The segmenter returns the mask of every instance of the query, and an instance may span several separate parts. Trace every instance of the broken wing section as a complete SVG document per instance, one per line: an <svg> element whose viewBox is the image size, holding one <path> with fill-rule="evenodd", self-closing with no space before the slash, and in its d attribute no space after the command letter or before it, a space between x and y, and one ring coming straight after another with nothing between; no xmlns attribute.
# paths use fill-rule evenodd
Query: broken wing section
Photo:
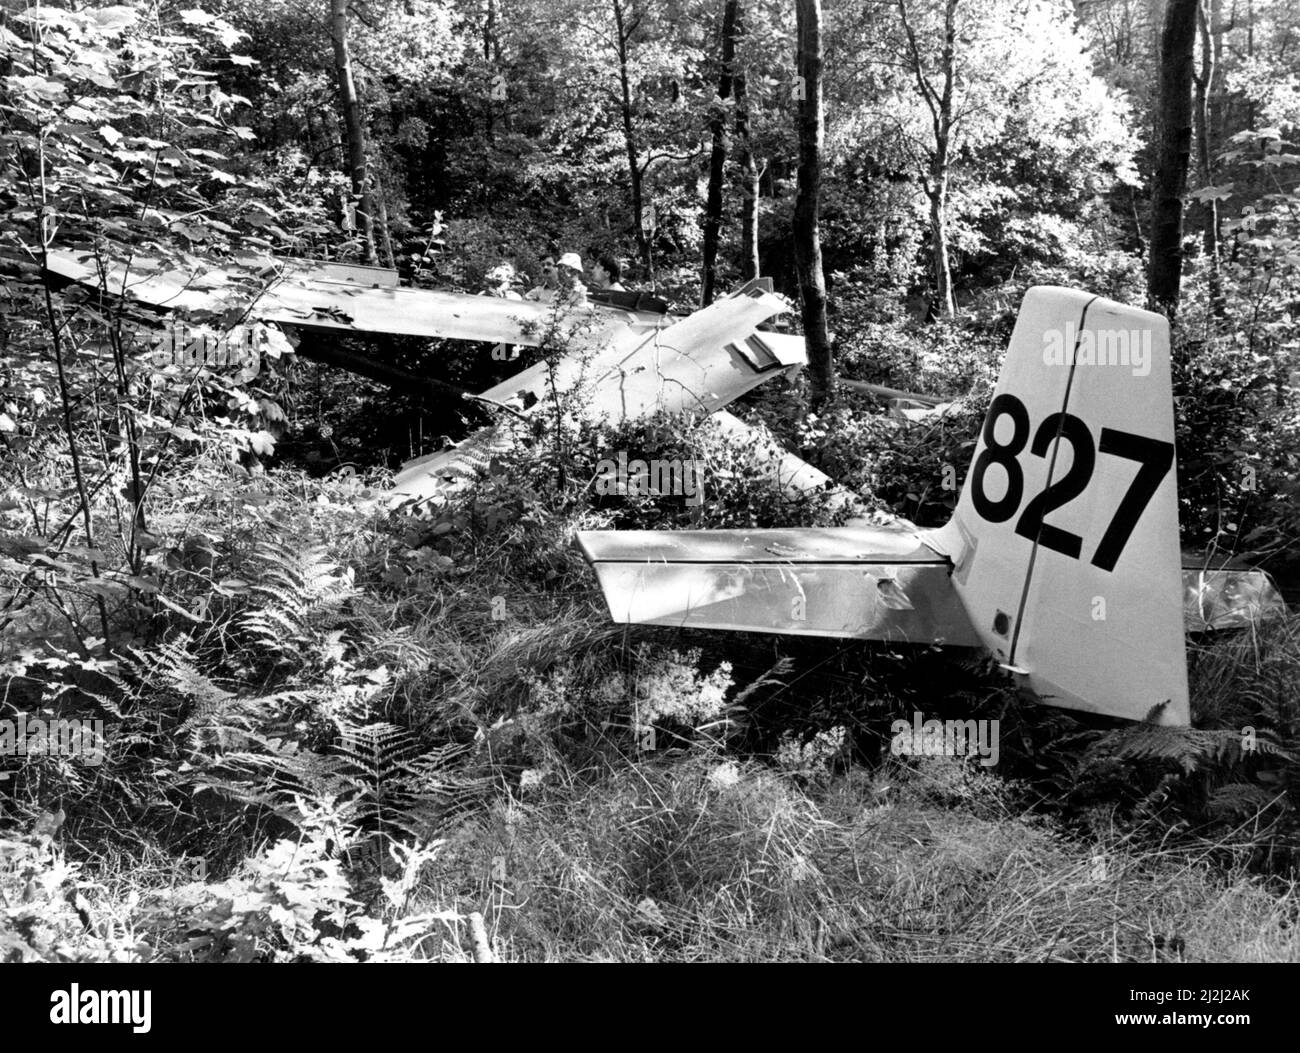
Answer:
<svg viewBox="0 0 1300 1053"><path fill-rule="evenodd" d="M434 290L354 287L312 280L278 282L250 307L250 313L263 320L327 331L454 339L496 343L507 342L530 346L536 343L527 323L540 325L547 309L537 304Z"/></svg>
<svg viewBox="0 0 1300 1053"><path fill-rule="evenodd" d="M806 363L804 347L774 340L757 329L760 324L789 309L787 302L773 295L756 291L725 298L650 336L595 383L592 400L598 412L610 420L631 419L653 413L714 412L774 376Z"/></svg>
<svg viewBox="0 0 1300 1053"><path fill-rule="evenodd" d="M951 587L948 564L909 532L848 527L741 531L580 531L576 541L596 573L614 622L784 634L975 646L980 643Z"/></svg>
<svg viewBox="0 0 1300 1053"><path fill-rule="evenodd" d="M753 289L725 298L662 329L626 331L595 345L574 349L552 366L540 362L481 394L485 401L523 406L525 414L552 389L563 392L585 383L584 412L612 424L658 412L710 414L773 377L801 366L806 360L802 339L758 331L758 326L789 308L782 298ZM509 447L508 432L497 428L489 440L476 433L457 447L406 463L396 478L390 501L393 506L426 501L437 494L451 491L473 477L475 464L487 448L494 452ZM831 480L801 460L783 455L774 457L774 470L798 492L829 484ZM733 436L753 436L756 450L762 446L761 438L742 422L728 415L719 424Z"/></svg>
<svg viewBox="0 0 1300 1053"><path fill-rule="evenodd" d="M737 442L748 442L757 460L768 462L771 477L779 484L786 495L792 499L820 490L827 491L834 507L852 503L854 499L851 493L837 484L822 471L776 444L769 436L724 410L717 410L710 419L719 430Z"/></svg>
<svg viewBox="0 0 1300 1053"><path fill-rule="evenodd" d="M662 327L643 324L610 340L583 336L580 345L555 364L539 363L481 393L484 399L503 404L515 398L528 405L544 398L552 388L563 393L583 383L589 386L586 402L593 414L613 423L661 411L710 413L776 375L806 363L802 338L758 332L758 326L790 308L782 298L756 290L726 297L683 319L664 318Z"/></svg>

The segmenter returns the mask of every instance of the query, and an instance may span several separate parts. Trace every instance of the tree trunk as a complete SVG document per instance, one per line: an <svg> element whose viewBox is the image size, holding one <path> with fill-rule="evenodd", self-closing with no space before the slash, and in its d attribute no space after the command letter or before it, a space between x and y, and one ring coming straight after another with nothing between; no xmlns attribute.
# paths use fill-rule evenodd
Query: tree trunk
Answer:
<svg viewBox="0 0 1300 1053"><path fill-rule="evenodd" d="M617 36L617 51L621 97L621 113L629 173L629 189L638 251L646 271L647 282L653 287L654 274L650 235L645 227L642 173L638 158L639 148L634 125L628 62L628 42L631 32L625 21L622 0L612 0Z"/></svg>
<svg viewBox="0 0 1300 1053"><path fill-rule="evenodd" d="M1199 0L1168 0L1161 40L1157 127L1156 160L1152 191L1148 302L1152 309L1164 311L1171 319L1176 315L1180 296L1184 199L1191 152L1193 113L1192 96L1193 62Z"/></svg>
<svg viewBox="0 0 1300 1053"><path fill-rule="evenodd" d="M382 249L382 255L383 265L390 268L396 268L395 255L388 215L385 191L381 181L377 179L373 192L377 215L379 244Z"/></svg>
<svg viewBox="0 0 1300 1053"><path fill-rule="evenodd" d="M494 95L497 74L492 74L492 46L495 35L496 11L495 0L488 0L483 35L483 59L489 70L489 87L485 110L485 127L486 137L489 143L494 143Z"/></svg>
<svg viewBox="0 0 1300 1053"><path fill-rule="evenodd" d="M794 251L802 302L802 320L809 366L811 404L815 410L833 394L834 376L826 313L826 296L819 233L819 217L822 143L823 137L821 15L821 0L796 0L797 32L796 66L802 89L797 107L797 125L800 158L797 173L797 190L793 226Z"/></svg>
<svg viewBox="0 0 1300 1053"><path fill-rule="evenodd" d="M735 132L738 145L738 161L741 183L741 242L740 265L742 282L759 276L758 233L759 171L754 155L750 135L746 76L743 71L737 71L733 86L735 101ZM742 32L738 21L737 36Z"/></svg>
<svg viewBox="0 0 1300 1053"><path fill-rule="evenodd" d="M367 183L366 141L360 101L356 90L347 38L348 0L330 0L334 64L345 133L348 166L353 200L358 208L357 227L364 235L366 263L377 263L374 228L373 205Z"/></svg>
<svg viewBox="0 0 1300 1053"><path fill-rule="evenodd" d="M1200 73L1195 77L1196 91L1195 109L1198 176L1203 188L1213 185L1211 138L1213 123L1211 119L1210 102L1221 42L1219 27L1219 0L1203 0L1197 10L1201 49ZM1212 198L1202 201L1203 221L1203 252L1207 262L1210 300L1214 314L1224 314L1224 305L1219 253L1219 218L1217 201Z"/></svg>
<svg viewBox="0 0 1300 1053"><path fill-rule="evenodd" d="M701 307L707 306L713 301L717 280L717 258L723 215L723 193L727 151L726 134L726 100L731 97L733 84L738 0L725 0L721 32L721 68L717 98L713 105L709 123L712 139L706 206L703 228Z"/></svg>
<svg viewBox="0 0 1300 1053"><path fill-rule="evenodd" d="M930 204L930 219L932 242L932 260L936 297L933 311L949 318L956 316L956 310L946 225L948 180L947 162L936 161L931 177Z"/></svg>
<svg viewBox="0 0 1300 1053"><path fill-rule="evenodd" d="M952 318L956 313L947 228L948 188L950 176L950 153L953 123L953 102L956 60L956 13L959 0L946 0L944 7L944 35L940 61L943 82L941 89L935 88L927 77L920 48L909 20L906 0L896 0L908 47L907 58L921 98L930 113L934 145L930 153L924 188L930 203L931 252L935 299L931 312Z"/></svg>
<svg viewBox="0 0 1300 1053"><path fill-rule="evenodd" d="M937 101L934 121L936 142L932 173L931 218L937 307L943 315L950 318L957 314L950 261L947 224L948 191L954 79L955 75L956 19L957 0L948 0L945 8L944 41L942 53L944 83L943 90Z"/></svg>

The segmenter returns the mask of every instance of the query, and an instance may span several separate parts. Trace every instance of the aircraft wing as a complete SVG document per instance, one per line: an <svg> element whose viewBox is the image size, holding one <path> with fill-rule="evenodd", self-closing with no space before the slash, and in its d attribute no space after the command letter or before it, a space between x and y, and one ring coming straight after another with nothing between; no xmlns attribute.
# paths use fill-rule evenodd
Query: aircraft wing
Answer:
<svg viewBox="0 0 1300 1053"><path fill-rule="evenodd" d="M545 397L552 383L562 392L585 381L584 410L613 424L655 412L711 414L770 378L799 367L806 361L802 338L760 331L757 326L789 308L785 300L755 288L724 298L682 320L663 319L661 329L624 331L601 343L573 350L552 366L541 362L482 393L481 399L530 407ZM394 481L392 505L423 501L471 479L474 456L505 438L499 430L491 440L474 436L454 448L405 463ZM775 468L789 489L796 492L830 483L828 477L793 455L779 454ZM720 425L738 436L749 432L748 425L727 414Z"/></svg>
<svg viewBox="0 0 1300 1053"><path fill-rule="evenodd" d="M806 361L802 337L758 331L758 326L789 308L786 301L758 287L749 286L685 318L616 306L577 307L560 321L573 335L574 348L553 368L542 362L482 393L481 398L502 404L521 395L523 404L543 398L550 382L563 390L583 379L590 383L588 404L608 421L635 418L655 411L711 413L770 378L800 366ZM239 309L260 320L339 333L410 335L536 346L554 317L551 305L481 296L398 287L395 270L316 261L284 260L278 277L255 299L227 271L214 267L193 273L110 267L102 282L110 292L163 310L212 311ZM505 447L509 436L494 429L453 449L407 462L395 480L394 503L424 500L458 478L468 478L475 455ZM49 271L94 289L102 284L97 264L90 253L55 250L48 254ZM784 457L778 470L800 490L825 484L826 477L795 457ZM723 424L737 434L747 427L733 417Z"/></svg>
<svg viewBox="0 0 1300 1053"><path fill-rule="evenodd" d="M166 310L203 310L246 309L250 318L309 329L358 334L386 334L537 346L551 308L544 304L451 292L398 287L394 270L295 260L283 262L282 271L256 299L226 271L214 267L193 275L174 269L157 273L110 268L105 283L110 293ZM602 343L661 324L662 315L594 305L586 310L585 343ZM49 252L48 268L54 274L91 287L99 287L100 279L92 254L57 250Z"/></svg>
<svg viewBox="0 0 1300 1053"><path fill-rule="evenodd" d="M847 527L734 531L580 531L576 540L596 574L615 622L801 635L979 646L979 641L950 583L948 562L923 544L915 532L870 527Z"/></svg>
<svg viewBox="0 0 1300 1053"><path fill-rule="evenodd" d="M104 280L108 292L115 296L122 296L150 306L170 310L209 310L220 303L221 297L231 289L231 279L227 273L218 269L188 276L177 270L160 273L151 273L142 268L133 272L121 267L110 266ZM47 255L47 269L52 274L92 288L100 288L100 276L93 253L51 249Z"/></svg>
<svg viewBox="0 0 1300 1053"><path fill-rule="evenodd" d="M758 325L789 309L787 302L775 295L756 291L724 298L666 328L651 333L596 382L592 401L608 416L627 419L658 411L712 413L770 378L807 362L801 338L796 346L771 339L771 334L758 331Z"/></svg>

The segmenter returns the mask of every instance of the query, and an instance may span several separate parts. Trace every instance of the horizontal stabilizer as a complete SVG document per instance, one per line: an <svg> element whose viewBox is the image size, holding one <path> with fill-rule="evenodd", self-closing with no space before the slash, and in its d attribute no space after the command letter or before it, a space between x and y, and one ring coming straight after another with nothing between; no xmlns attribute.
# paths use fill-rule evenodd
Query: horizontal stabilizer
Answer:
<svg viewBox="0 0 1300 1053"><path fill-rule="evenodd" d="M614 622L803 635L976 646L979 642L949 583L949 566L908 531L847 528L734 531L672 531L579 532L578 544L595 569Z"/></svg>
<svg viewBox="0 0 1300 1053"><path fill-rule="evenodd" d="M952 585L950 563L922 541L935 539L935 533L865 527L699 531L580 531L577 544L594 568L614 621L625 623L974 646L982 645ZM1191 631L1248 627L1285 611L1283 599L1266 572L1244 569L1205 569L1191 564L1182 569L1185 629Z"/></svg>

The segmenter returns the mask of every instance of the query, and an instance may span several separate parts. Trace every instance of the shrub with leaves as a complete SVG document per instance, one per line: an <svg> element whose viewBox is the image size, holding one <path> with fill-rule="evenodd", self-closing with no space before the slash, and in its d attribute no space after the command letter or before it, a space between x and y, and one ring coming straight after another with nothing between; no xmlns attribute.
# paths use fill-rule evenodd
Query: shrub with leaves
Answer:
<svg viewBox="0 0 1300 1053"><path fill-rule="evenodd" d="M252 291L272 252L292 242L290 212L276 213L273 190L241 173L229 149L253 137L236 115L248 100L222 90L217 68L243 36L225 21L198 9L162 8L146 19L137 8L28 5L0 25L0 58L5 90L0 103L0 193L9 219L0 235L0 271L5 272L0 383L6 394L0 421L0 515L13 538L0 553L0 575L15 589L0 617L0 648L59 638L84 654L101 654L141 631L168 600L158 592L163 551L151 517L155 486L204 440L237 456L268 452L273 441L264 424L277 413L273 398L249 383L292 348L275 327L260 327L253 356L232 370L160 361L154 346L160 336L157 312L139 307L128 290L144 281L176 282L192 290ZM187 318L226 329L243 315L216 295ZM50 268L83 267L84 283L68 284Z"/></svg>

